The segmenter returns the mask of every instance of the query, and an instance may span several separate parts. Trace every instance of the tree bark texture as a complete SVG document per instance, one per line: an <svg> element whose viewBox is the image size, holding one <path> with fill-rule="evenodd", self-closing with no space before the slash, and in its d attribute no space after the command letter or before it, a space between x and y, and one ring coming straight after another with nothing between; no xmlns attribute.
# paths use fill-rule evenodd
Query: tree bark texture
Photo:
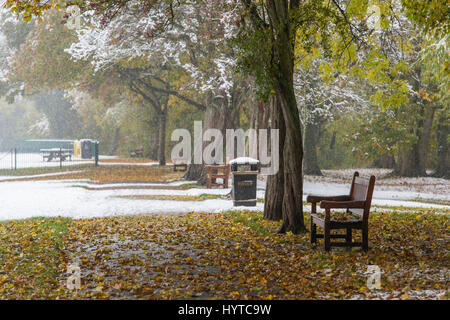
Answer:
<svg viewBox="0 0 450 320"><path fill-rule="evenodd" d="M320 131L320 127L319 123L313 122L308 122L304 125L305 127L304 133L305 135L305 141L304 150L305 154L304 165L304 174L312 175L317 176L323 176L318 163L318 158L317 147L319 140Z"/></svg>
<svg viewBox="0 0 450 320"><path fill-rule="evenodd" d="M438 148L436 166L432 174L433 177L438 177L443 178L450 179L450 162L448 141L449 137L449 117L448 113L443 110L439 117L439 120L437 128L438 133L437 138L437 144Z"/></svg>
<svg viewBox="0 0 450 320"><path fill-rule="evenodd" d="M281 108L286 129L283 151L284 190L279 190L283 195L282 215L283 223L279 231L280 233L291 232L295 234L306 231L304 223L302 202L303 188L303 145L300 119L294 92L293 80L294 58L294 45L291 36L289 1L272 0L267 2L268 13L273 29L274 35L273 40L273 57L275 62L271 65L272 69L269 71L275 90L277 101Z"/></svg>
<svg viewBox="0 0 450 320"><path fill-rule="evenodd" d="M270 220L278 221L282 219L283 205L283 194L282 190L284 190L284 173L283 166L280 166L278 173L274 175L270 175L267 177L264 207L264 218ZM280 142L279 149L279 160L280 164L283 164L283 153L285 134L285 126L282 111L280 105L276 101L275 97L271 97L269 103L270 110L271 128L269 129L278 129Z"/></svg>

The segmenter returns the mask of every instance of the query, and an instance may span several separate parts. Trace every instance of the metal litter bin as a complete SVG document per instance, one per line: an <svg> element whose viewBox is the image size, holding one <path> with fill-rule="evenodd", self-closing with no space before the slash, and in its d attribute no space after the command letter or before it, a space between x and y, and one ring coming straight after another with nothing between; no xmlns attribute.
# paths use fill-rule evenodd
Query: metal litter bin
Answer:
<svg viewBox="0 0 450 320"><path fill-rule="evenodd" d="M257 200L256 196L257 186L257 177L260 170L259 161L255 159L246 157L240 157L242 158L237 158L230 161L230 169L232 176L232 190L233 206L256 206Z"/></svg>

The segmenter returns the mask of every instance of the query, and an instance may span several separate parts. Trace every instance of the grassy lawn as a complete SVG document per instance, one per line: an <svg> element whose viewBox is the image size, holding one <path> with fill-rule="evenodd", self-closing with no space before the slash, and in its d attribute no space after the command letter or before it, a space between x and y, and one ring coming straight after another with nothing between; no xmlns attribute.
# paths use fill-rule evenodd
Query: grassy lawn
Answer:
<svg viewBox="0 0 450 320"><path fill-rule="evenodd" d="M429 213L375 210L370 219L370 248L368 254L356 248L352 250L338 249L326 254L321 245L313 248L309 243L309 235L277 234L280 223L263 220L260 212L236 211L213 214L193 213L182 215L161 215L83 219L40 218L0 223L0 297L5 299L14 298L50 298L151 299L201 298L209 299L323 299L374 298L401 299L430 298L448 298L449 236L449 216ZM65 288L67 264L77 262L81 269L81 289L74 293ZM369 290L366 285L367 276L366 272L368 265L378 265L382 271L381 290ZM305 222L309 224L309 214L305 214Z"/></svg>
<svg viewBox="0 0 450 320"><path fill-rule="evenodd" d="M34 218L25 220L5 221L0 223L0 298L7 299L33 299L56 298L64 293L64 288L60 283L64 272L63 268L66 257L63 247L69 234L71 219L59 218Z"/></svg>

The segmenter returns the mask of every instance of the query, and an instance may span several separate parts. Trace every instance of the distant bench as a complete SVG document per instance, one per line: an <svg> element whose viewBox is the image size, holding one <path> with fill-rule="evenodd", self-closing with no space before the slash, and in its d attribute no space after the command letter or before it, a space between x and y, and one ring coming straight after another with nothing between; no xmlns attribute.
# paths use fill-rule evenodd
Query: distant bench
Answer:
<svg viewBox="0 0 450 320"><path fill-rule="evenodd" d="M187 171L188 165L188 161L187 161L183 159L174 159L173 162L173 169L175 172L179 171L183 172Z"/></svg>
<svg viewBox="0 0 450 320"><path fill-rule="evenodd" d="M130 157L132 158L143 157L144 149L144 147L142 146L134 150L130 153Z"/></svg>

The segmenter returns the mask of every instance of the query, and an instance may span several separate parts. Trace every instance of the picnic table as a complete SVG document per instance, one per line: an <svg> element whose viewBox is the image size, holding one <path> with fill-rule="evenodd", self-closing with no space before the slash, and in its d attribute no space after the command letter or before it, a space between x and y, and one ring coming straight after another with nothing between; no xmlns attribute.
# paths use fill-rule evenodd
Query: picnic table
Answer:
<svg viewBox="0 0 450 320"><path fill-rule="evenodd" d="M43 157L43 161L51 162L54 159L59 159L59 161L66 161L67 159L72 160L72 153L70 153L74 150L70 149L53 148L51 149L41 149L40 152L41 152Z"/></svg>

